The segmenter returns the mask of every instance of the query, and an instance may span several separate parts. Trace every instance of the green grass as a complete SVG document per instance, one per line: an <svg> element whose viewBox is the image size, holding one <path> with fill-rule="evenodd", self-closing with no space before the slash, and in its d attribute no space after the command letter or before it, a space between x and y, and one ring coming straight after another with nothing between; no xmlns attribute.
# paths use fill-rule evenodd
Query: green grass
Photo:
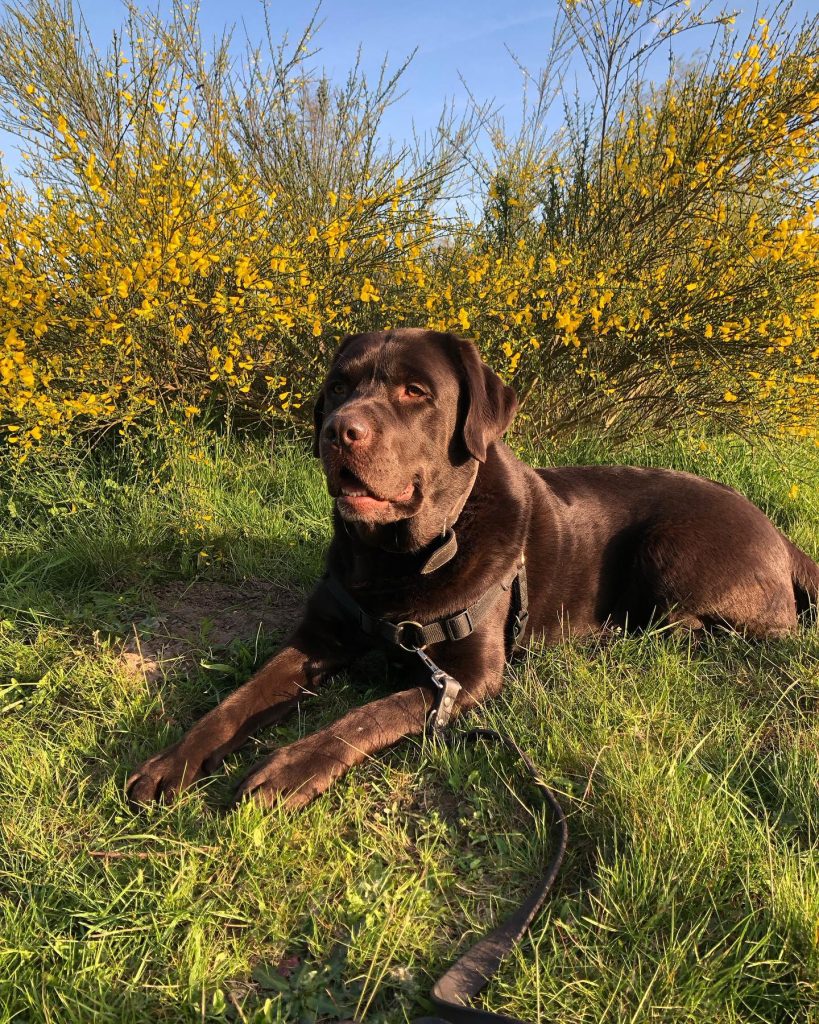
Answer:
<svg viewBox="0 0 819 1024"><path fill-rule="evenodd" d="M319 571L329 528L329 506L317 466L298 445L202 435L167 437L147 433L106 456L69 455L3 473L0 607L0 1019L63 1022L406 1020L424 1011L431 979L521 896L549 855L548 819L530 816L513 796L517 770L499 753L412 740L353 772L305 811L222 810L235 783L264 750L320 726L389 685L377 663L350 674L297 717L257 738L205 786L169 807L134 817L125 806L122 787L130 767L173 738L267 657L281 637L240 636L227 651L210 652L203 629L201 668L153 683L125 671L118 651L161 583L207 578L238 585L252 576L303 592ZM509 671L507 689L472 718L508 729L560 790L570 820L570 851L553 898L520 950L488 988L487 1005L527 1020L567 1022L819 1021L819 638L816 629L763 646L725 635L698 644L658 633L533 651ZM683 436L659 447L636 443L617 453L583 442L527 456L538 461L628 461L690 468L740 487L815 557L819 552L819 451L797 444L771 448L728 440L706 446Z"/></svg>

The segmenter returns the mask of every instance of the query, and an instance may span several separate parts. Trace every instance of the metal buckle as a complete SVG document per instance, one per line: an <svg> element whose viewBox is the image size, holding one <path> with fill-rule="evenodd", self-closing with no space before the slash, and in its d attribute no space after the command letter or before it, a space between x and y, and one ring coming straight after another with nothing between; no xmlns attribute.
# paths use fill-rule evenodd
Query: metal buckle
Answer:
<svg viewBox="0 0 819 1024"><path fill-rule="evenodd" d="M420 623L410 620L406 620L396 624L397 633L396 636L396 643L404 650L412 652L421 651L427 646L423 641L423 627ZM412 628L416 629L417 643L407 643L403 638L404 631L408 628Z"/></svg>

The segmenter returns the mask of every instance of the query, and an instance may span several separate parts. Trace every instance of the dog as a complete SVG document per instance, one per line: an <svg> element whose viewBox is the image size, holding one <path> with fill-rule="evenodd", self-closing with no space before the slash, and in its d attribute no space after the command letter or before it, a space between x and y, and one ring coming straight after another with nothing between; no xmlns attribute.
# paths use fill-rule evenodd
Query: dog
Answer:
<svg viewBox="0 0 819 1024"><path fill-rule="evenodd" d="M315 444L334 503L334 530L324 576L308 600L303 618L284 646L257 674L196 723L183 738L144 763L126 782L132 805L168 799L210 773L256 729L278 721L326 680L373 647L382 646L405 660L408 687L347 713L333 725L277 750L246 777L236 795L299 808L320 794L352 766L427 726L431 717L464 712L502 690L504 666L514 643L539 635L549 643L619 627L638 630L658 621L694 630L723 626L760 639L793 632L801 614L819 601L819 566L786 538L756 506L731 488L684 472L619 466L532 468L518 460L501 440L517 410L516 394L481 359L475 344L453 335L415 328L351 335L340 344L315 405Z"/></svg>

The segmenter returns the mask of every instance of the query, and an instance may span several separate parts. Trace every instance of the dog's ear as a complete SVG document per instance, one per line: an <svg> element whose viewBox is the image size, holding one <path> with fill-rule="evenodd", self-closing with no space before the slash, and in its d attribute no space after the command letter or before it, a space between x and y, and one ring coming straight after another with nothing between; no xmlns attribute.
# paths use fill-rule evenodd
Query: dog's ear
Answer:
<svg viewBox="0 0 819 1024"><path fill-rule="evenodd" d="M314 404L313 411L313 453L315 457L319 457L320 453L320 437L323 424L325 401L323 386L319 393Z"/></svg>
<svg viewBox="0 0 819 1024"><path fill-rule="evenodd" d="M464 373L463 400L465 408L462 431L464 444L471 455L481 462L485 461L489 445L500 438L509 427L517 410L517 399L514 390L508 386L482 361L476 345L469 340L452 337Z"/></svg>

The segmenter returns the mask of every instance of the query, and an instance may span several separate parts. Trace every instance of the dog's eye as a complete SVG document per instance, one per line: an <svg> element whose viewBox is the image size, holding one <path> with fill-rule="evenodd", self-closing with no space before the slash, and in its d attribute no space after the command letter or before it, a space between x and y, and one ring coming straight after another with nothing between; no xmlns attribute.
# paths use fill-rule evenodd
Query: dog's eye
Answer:
<svg viewBox="0 0 819 1024"><path fill-rule="evenodd" d="M341 381L335 381L330 384L329 391L334 395L342 395L346 393L347 387L345 383Z"/></svg>
<svg viewBox="0 0 819 1024"><path fill-rule="evenodd" d="M406 396L415 398L422 397L426 397L426 392L420 385L414 384L409 384L405 386L404 393Z"/></svg>

